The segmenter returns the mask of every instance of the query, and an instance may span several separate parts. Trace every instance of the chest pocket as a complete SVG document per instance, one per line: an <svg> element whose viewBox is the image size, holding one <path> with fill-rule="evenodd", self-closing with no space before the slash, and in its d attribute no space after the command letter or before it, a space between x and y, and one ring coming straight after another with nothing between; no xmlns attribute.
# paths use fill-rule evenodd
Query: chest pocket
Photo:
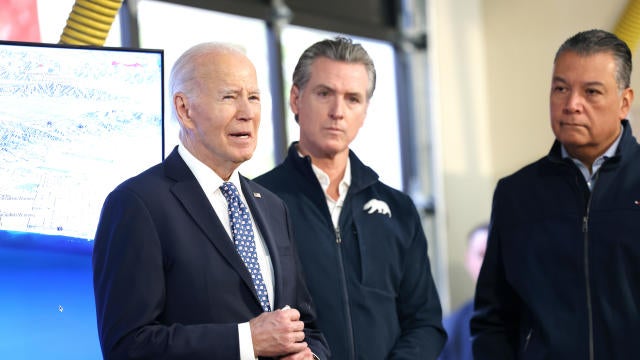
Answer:
<svg viewBox="0 0 640 360"><path fill-rule="evenodd" d="M361 214L355 214L355 220L348 228L348 235L343 242L344 259L349 263L350 271L357 276L356 281L365 288L392 297L396 295L402 277L404 244L408 239L403 239L396 222L387 215L375 212L370 214L361 210Z"/></svg>

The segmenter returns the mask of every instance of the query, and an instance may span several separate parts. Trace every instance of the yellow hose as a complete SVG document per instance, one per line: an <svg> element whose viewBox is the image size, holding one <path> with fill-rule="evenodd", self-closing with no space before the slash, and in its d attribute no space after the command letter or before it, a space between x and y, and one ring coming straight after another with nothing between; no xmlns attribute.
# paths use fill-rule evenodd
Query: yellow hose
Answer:
<svg viewBox="0 0 640 360"><path fill-rule="evenodd" d="M60 44L92 45L96 45L100 46L104 44L110 28L116 15L122 4L122 0L76 0L60 39ZM614 33L624 41L625 41L632 51L634 51L640 38L640 0L629 0L626 9L615 28Z"/></svg>
<svg viewBox="0 0 640 360"><path fill-rule="evenodd" d="M640 39L640 0L629 0L622 16L616 26L614 32L620 39L626 42L632 52L634 52Z"/></svg>
<svg viewBox="0 0 640 360"><path fill-rule="evenodd" d="M60 44L84 45L88 45L103 46L113 22L122 4L122 0L76 0L59 41Z"/></svg>

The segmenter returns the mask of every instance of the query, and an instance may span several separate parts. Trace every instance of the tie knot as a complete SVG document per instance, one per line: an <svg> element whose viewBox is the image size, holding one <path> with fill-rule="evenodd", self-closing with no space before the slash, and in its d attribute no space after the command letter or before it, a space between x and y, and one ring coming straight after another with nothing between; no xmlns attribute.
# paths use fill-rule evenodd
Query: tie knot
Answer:
<svg viewBox="0 0 640 360"><path fill-rule="evenodd" d="M227 202L232 202L236 199L240 197L239 196L238 190L232 182L224 182L220 187L220 189L224 197L226 198Z"/></svg>

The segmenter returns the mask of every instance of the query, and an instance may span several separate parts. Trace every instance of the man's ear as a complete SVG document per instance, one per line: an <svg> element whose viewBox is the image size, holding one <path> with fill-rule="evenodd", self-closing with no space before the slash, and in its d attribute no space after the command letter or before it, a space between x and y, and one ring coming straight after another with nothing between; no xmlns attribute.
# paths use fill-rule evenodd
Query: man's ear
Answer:
<svg viewBox="0 0 640 360"><path fill-rule="evenodd" d="M290 108L292 112L296 117L297 119L298 111L298 107L297 102L299 98L300 94L300 91L297 85L293 85L290 90L289 102Z"/></svg>
<svg viewBox="0 0 640 360"><path fill-rule="evenodd" d="M190 116L189 105L189 101L187 97L184 93L178 92L173 97L174 106L176 110L176 114L179 122L182 127L190 128L192 122Z"/></svg>
<svg viewBox="0 0 640 360"><path fill-rule="evenodd" d="M622 95L620 111L620 115L619 116L621 120L627 118L634 98L634 93L632 88L626 88L625 90L624 88Z"/></svg>

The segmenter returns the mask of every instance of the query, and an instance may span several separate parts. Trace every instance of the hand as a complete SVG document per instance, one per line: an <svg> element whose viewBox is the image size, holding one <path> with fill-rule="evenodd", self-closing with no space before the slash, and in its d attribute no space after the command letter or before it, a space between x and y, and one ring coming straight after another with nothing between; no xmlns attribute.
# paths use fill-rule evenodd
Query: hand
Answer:
<svg viewBox="0 0 640 360"><path fill-rule="evenodd" d="M284 309L271 312L265 312L253 319L249 320L254 351L256 357L260 356L273 357L285 355L294 357L286 359L307 359L305 350L309 350L308 353L311 357L311 352L306 342L304 342L305 335L303 331L304 327L304 323L300 320L300 313L295 309Z"/></svg>
<svg viewBox="0 0 640 360"><path fill-rule="evenodd" d="M311 349L307 347L303 351L296 353L287 355L280 358L278 359L283 360L313 360L317 359L317 358L313 356Z"/></svg>

